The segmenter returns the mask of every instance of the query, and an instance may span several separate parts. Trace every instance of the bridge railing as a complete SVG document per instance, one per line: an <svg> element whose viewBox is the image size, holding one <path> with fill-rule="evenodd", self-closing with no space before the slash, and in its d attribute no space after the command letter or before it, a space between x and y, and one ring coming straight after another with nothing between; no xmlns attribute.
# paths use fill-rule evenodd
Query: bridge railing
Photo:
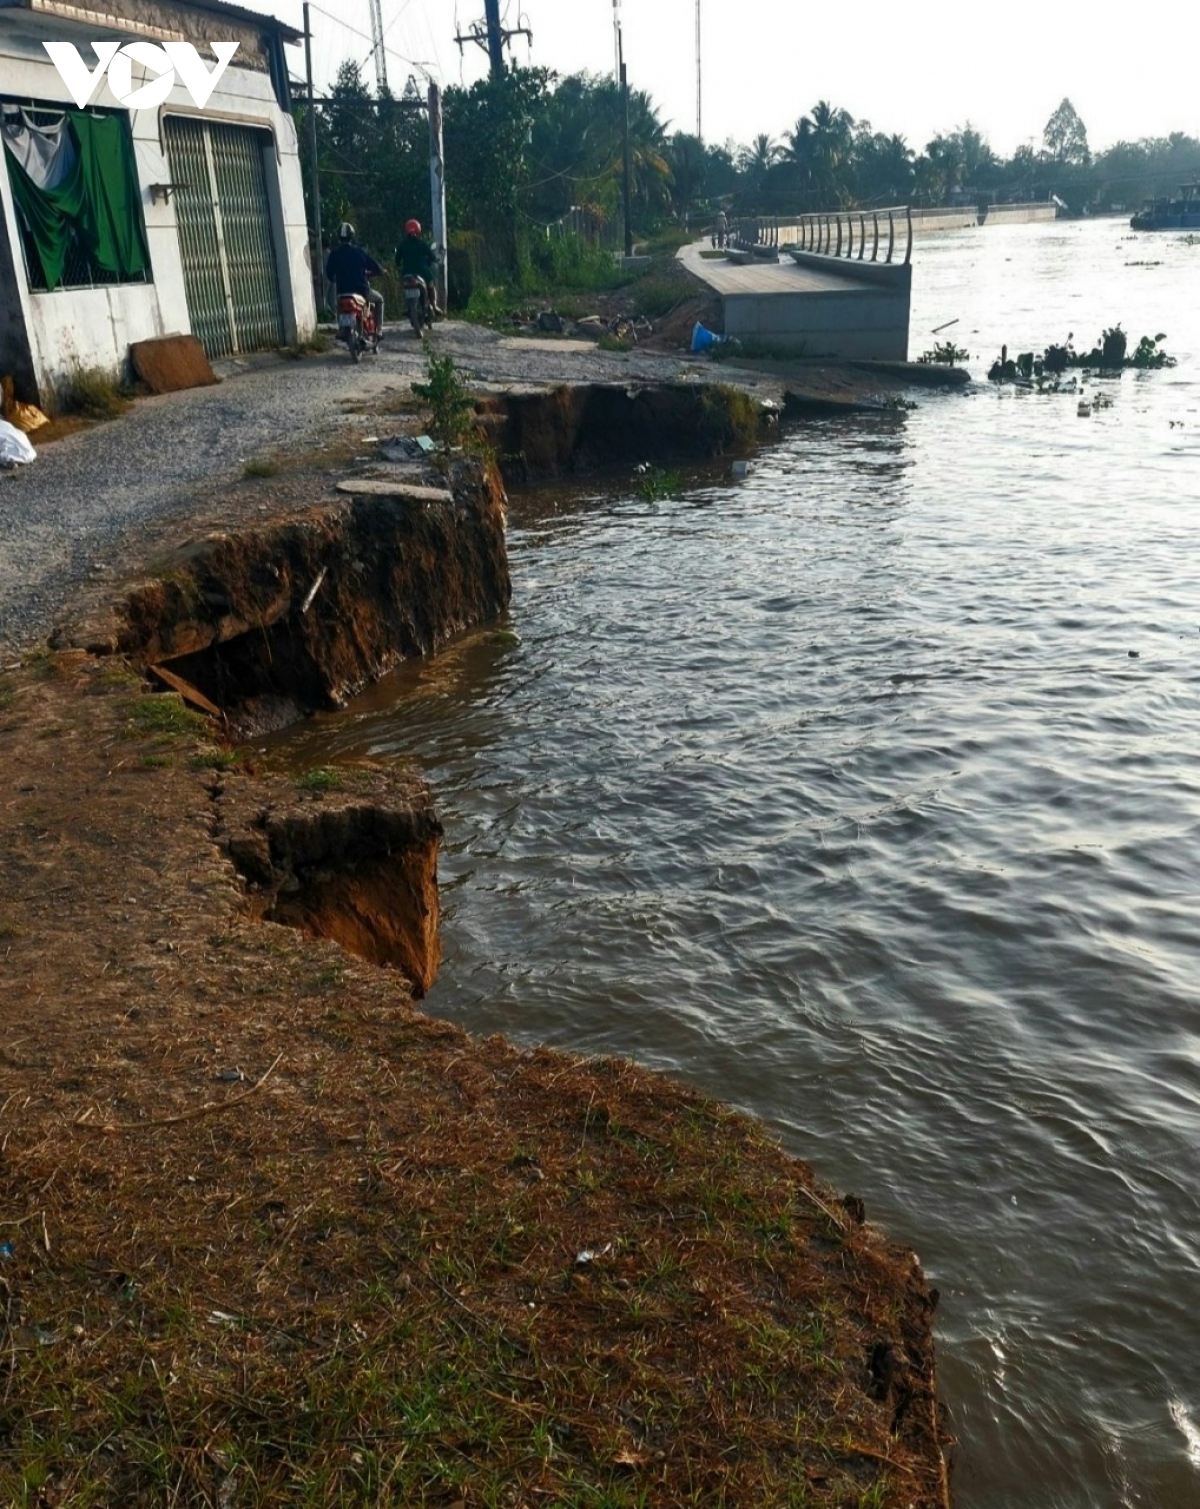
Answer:
<svg viewBox="0 0 1200 1509"><path fill-rule="evenodd" d="M790 218L764 217L737 220L732 228L731 240L736 247L746 250L776 251L790 247L810 254L855 261L890 264L901 261L906 265L911 262L913 238L912 210L910 204L873 209L833 211ZM904 252L900 257L900 241Z"/></svg>

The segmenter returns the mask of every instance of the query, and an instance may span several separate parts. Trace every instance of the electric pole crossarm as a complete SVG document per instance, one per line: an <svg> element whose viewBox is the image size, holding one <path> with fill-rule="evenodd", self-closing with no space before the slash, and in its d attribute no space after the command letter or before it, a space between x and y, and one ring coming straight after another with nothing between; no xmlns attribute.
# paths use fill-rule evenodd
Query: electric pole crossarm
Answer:
<svg viewBox="0 0 1200 1509"><path fill-rule="evenodd" d="M454 39L461 52L466 43L475 43L488 53L490 61L490 73L493 78L499 78L503 73L504 65L503 48L515 38L525 36L532 44L533 36L530 27L505 28L501 25L499 11L499 0L485 0L486 18L484 23L473 23L466 34L458 34Z"/></svg>

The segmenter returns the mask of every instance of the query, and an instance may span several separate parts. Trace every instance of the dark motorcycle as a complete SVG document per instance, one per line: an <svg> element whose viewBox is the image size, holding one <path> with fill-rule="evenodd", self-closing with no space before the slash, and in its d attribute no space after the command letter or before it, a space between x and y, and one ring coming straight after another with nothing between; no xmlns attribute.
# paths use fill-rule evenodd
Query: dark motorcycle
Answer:
<svg viewBox="0 0 1200 1509"><path fill-rule="evenodd" d="M366 350L377 354L379 343L379 334L375 319L374 309L366 298L359 294L339 295L337 309L337 339L348 347L353 362L358 363Z"/></svg>
<svg viewBox="0 0 1200 1509"><path fill-rule="evenodd" d="M413 329L419 338L424 339L424 330L433 325L433 309L426 280L416 275L404 275L402 283L407 313Z"/></svg>

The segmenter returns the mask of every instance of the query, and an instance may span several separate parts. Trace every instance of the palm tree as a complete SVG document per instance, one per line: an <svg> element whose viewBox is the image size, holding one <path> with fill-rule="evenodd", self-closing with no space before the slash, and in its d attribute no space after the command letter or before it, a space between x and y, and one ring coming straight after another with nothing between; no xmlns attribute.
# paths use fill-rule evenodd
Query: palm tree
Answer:
<svg viewBox="0 0 1200 1509"><path fill-rule="evenodd" d="M847 111L830 105L826 100L820 100L813 109L811 119L811 141L816 187L822 195L839 203L849 197L849 186L847 178L854 121Z"/></svg>
<svg viewBox="0 0 1200 1509"><path fill-rule="evenodd" d="M808 116L801 116L787 135L787 142L780 152L781 160L787 164L796 187L803 193L807 194L812 190L814 177L814 123Z"/></svg>
<svg viewBox="0 0 1200 1509"><path fill-rule="evenodd" d="M768 134L763 133L755 137L749 147L743 148L739 155L738 166L751 189L757 192L763 188L770 170L781 158L782 150Z"/></svg>

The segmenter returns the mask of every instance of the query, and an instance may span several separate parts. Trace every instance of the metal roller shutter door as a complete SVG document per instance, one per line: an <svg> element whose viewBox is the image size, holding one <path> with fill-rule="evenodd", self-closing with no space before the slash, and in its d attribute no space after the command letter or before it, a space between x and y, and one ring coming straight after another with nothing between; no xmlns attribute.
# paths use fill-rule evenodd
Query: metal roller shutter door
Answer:
<svg viewBox="0 0 1200 1509"><path fill-rule="evenodd" d="M187 301L193 330L211 358L276 347L283 343L283 326L264 160L272 142L268 132L187 117L169 116L163 124L175 196L176 217Z"/></svg>

